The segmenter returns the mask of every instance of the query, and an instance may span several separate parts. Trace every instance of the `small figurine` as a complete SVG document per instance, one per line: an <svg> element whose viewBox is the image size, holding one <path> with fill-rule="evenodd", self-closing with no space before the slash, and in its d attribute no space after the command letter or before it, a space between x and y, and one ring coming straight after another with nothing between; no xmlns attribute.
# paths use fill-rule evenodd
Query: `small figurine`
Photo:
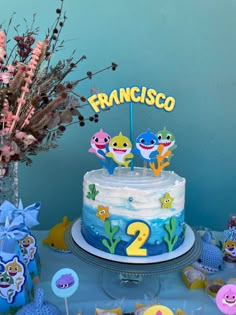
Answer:
<svg viewBox="0 0 236 315"><path fill-rule="evenodd" d="M54 305L46 301L44 301L44 293L43 289L39 288L36 290L34 301L32 303L28 304L18 311L17 310L16 315L33 315L31 314L38 315L61 315L61 311Z"/></svg>
<svg viewBox="0 0 236 315"><path fill-rule="evenodd" d="M203 234L202 239L202 251L199 259L192 265L197 269L203 270L206 273L213 273L219 271L223 268L223 256L222 252L219 247L213 244L212 239L211 232L207 231Z"/></svg>
<svg viewBox="0 0 236 315"><path fill-rule="evenodd" d="M43 240L43 244L45 244L49 246L51 248L57 251L68 253L70 251L68 247L65 242L64 237L66 229L68 228L71 223L68 219L68 218L66 215L61 222L57 224L50 230L47 238Z"/></svg>

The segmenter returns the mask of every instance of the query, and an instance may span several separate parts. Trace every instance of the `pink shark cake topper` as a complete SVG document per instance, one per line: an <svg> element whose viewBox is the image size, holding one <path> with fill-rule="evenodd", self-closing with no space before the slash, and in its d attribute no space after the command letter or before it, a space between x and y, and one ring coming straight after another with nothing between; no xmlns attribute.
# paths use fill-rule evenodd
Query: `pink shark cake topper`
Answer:
<svg viewBox="0 0 236 315"><path fill-rule="evenodd" d="M108 152L107 151L107 145L109 142L111 138L109 134L100 129L100 131L96 133L92 136L91 141L90 140L91 147L89 150L89 152L96 154L98 157L104 159L104 153Z"/></svg>

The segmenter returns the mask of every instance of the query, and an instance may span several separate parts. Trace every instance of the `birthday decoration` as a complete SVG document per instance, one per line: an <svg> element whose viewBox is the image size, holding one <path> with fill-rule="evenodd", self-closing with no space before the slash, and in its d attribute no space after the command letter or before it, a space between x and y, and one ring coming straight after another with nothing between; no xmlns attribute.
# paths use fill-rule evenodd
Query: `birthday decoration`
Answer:
<svg viewBox="0 0 236 315"><path fill-rule="evenodd" d="M0 207L0 223L8 222L10 224L15 224L15 222L22 222L18 226L17 230L20 234L18 238L16 237L23 259L23 261L32 278L34 284L37 284L39 282L40 270L40 260L37 246L35 237L31 234L30 229L35 225L39 224L38 219L39 210L41 205L37 202L26 207L24 207L21 199L20 198L18 207L8 201L4 201Z"/></svg>
<svg viewBox="0 0 236 315"><path fill-rule="evenodd" d="M28 303L30 298L32 297L33 284L28 267L24 260L19 243L21 241L28 235L28 230L24 222L23 216L16 216L11 221L7 215L4 222L0 227L0 300L0 309L4 312L8 312L16 306L22 306Z"/></svg>
<svg viewBox="0 0 236 315"><path fill-rule="evenodd" d="M79 280L78 276L75 272L75 271L69 268L64 268L59 270L54 274L54 275L51 282L51 286L52 290L56 296L60 297L65 299L65 302L66 314L69 315L69 310L68 305L67 298L71 296L75 293L79 286Z"/></svg>
<svg viewBox="0 0 236 315"><path fill-rule="evenodd" d="M108 217L109 219L110 214L109 216L109 211L108 207L102 206L103 205L98 205L98 210L96 214L96 216L98 216L99 217L101 221L105 221Z"/></svg>
<svg viewBox="0 0 236 315"><path fill-rule="evenodd" d="M219 309L223 314L232 315L236 314L236 285L230 284L226 284L220 288L216 296L216 304Z"/></svg>
<svg viewBox="0 0 236 315"><path fill-rule="evenodd" d="M70 253L70 251L66 243L64 238L66 229L68 228L71 223L68 219L68 218L66 215L64 218L63 216L62 222L60 222L54 226L53 226L49 232L48 237L43 240L43 244L49 245L48 246L52 249L61 252L66 253Z"/></svg>
<svg viewBox="0 0 236 315"><path fill-rule="evenodd" d="M92 136L90 144L91 144L91 149L90 147L89 152L96 154L98 157L104 159L104 156L107 152L107 145L109 142L111 138L110 135L105 132L101 129L100 130L100 131L96 133Z"/></svg>
<svg viewBox="0 0 236 315"><path fill-rule="evenodd" d="M175 143L175 137L173 133L169 131L164 128L165 129L161 130L156 134L158 141L160 145L163 145L162 156L164 153L165 155L167 151L170 150L172 154L171 155L169 158L173 156L173 155L172 151L177 148L177 145Z"/></svg>
<svg viewBox="0 0 236 315"><path fill-rule="evenodd" d="M223 245L224 261L227 263L236 263L236 229L233 227L224 231L225 240Z"/></svg>
<svg viewBox="0 0 236 315"><path fill-rule="evenodd" d="M88 188L89 188L89 190L86 196L88 199L95 200L96 197L99 192L100 191L96 190L96 185L94 184L90 184Z"/></svg>
<svg viewBox="0 0 236 315"><path fill-rule="evenodd" d="M145 161L152 162L154 162L158 153L157 149L159 142L158 143L158 139L148 128L147 132L141 134L137 137L136 142L136 147L137 148L133 149L133 153L139 154L141 158Z"/></svg>
<svg viewBox="0 0 236 315"><path fill-rule="evenodd" d="M123 103L129 103L131 102L144 104L145 102L149 106L154 106L159 109L163 109L168 112L170 112L174 109L175 105L175 99L171 96L166 96L164 93L158 92L155 89L143 87L139 88L140 87L134 87L130 88L129 87L125 88L121 88L118 90L114 90L108 95L104 93L99 93L93 95L87 99L89 103L93 109L97 114L101 110L105 110L113 106L113 104L119 105Z"/></svg>
<svg viewBox="0 0 236 315"><path fill-rule="evenodd" d="M212 237L210 232L206 231L201 238L202 242L202 250L200 256L197 261L193 263L193 266L198 269L203 271L208 274L217 272L223 268L223 257L222 252L219 248L219 247L212 243Z"/></svg>
<svg viewBox="0 0 236 315"><path fill-rule="evenodd" d="M24 208L23 205L22 201L20 198L18 207L17 207L13 204L7 200L2 203L0 207L0 222L5 222L7 216L10 220L11 220L15 218L16 217L21 216L23 219L25 226L29 228L29 229L33 227L34 226L39 224L38 219L38 215L41 204L37 202Z"/></svg>
<svg viewBox="0 0 236 315"><path fill-rule="evenodd" d="M155 305L153 306L152 306L146 310L143 314L144 315L174 315L174 314L168 307L160 305Z"/></svg>
<svg viewBox="0 0 236 315"><path fill-rule="evenodd" d="M164 197L162 199L161 197L162 208L172 208L172 203L174 200L175 199L171 197L170 193L166 193Z"/></svg>
<svg viewBox="0 0 236 315"><path fill-rule="evenodd" d="M92 148L89 149L89 152L95 153L99 159L100 165L106 169L111 176L115 169L119 166L127 167L131 166L131 170L133 170L133 162L135 154L139 156L145 163L149 163L150 168L153 170L154 177L160 175L161 171L170 164L170 159L174 156L172 152L176 147L174 134L164 128L155 135L149 128L146 132L141 133L136 139L134 149L131 140L120 132L118 135L111 138L107 133L100 129L100 131L94 134L91 141ZM95 192L96 194L95 187L91 187L87 198L92 198L92 196L96 197Z"/></svg>
<svg viewBox="0 0 236 315"><path fill-rule="evenodd" d="M133 154L131 153L132 149L132 144L128 137L124 136L120 131L119 135L112 138L109 143L109 151L110 152L106 153L106 156L111 158L119 165L121 165L127 167L131 161L132 157L133 159Z"/></svg>

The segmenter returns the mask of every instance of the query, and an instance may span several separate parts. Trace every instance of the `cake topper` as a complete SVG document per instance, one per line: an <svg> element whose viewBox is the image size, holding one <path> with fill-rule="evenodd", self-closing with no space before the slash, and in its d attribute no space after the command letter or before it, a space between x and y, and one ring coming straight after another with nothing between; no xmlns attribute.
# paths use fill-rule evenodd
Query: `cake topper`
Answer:
<svg viewBox="0 0 236 315"><path fill-rule="evenodd" d="M119 135L114 137L110 140L108 148L109 148L109 152L105 155L111 158L119 165L121 165L126 167L130 164L132 157L133 159L133 154L131 153L132 149L132 144L129 138L125 136L120 132Z"/></svg>
<svg viewBox="0 0 236 315"><path fill-rule="evenodd" d="M123 103L129 103L130 131L129 147L134 146L134 132L133 103L141 103L150 106L155 105L156 108L165 110L170 113L175 107L175 99L171 96L167 96L163 93L159 92L152 88L141 87L141 88L135 86L130 88L128 87L117 90L113 90L108 96L106 93L95 93L87 100L97 114L101 110L106 110L113 106L113 104L119 105ZM173 134L164 129L158 132L157 136L148 131L137 137L136 142L136 148L134 149L134 153L139 154L144 161L150 163L150 166L153 171L154 176L158 176L163 169L169 165L169 161L173 155L172 151L176 148L175 143L175 138ZM105 138L102 130L93 136L91 140L91 147L89 151L90 152L94 153L103 160L100 164L108 170L109 174L113 174L115 168L119 165L127 167L129 165L132 171L134 170L134 162L132 153L124 159L122 152L114 151L113 145L109 143L109 152L106 154L107 146L103 143L109 141L106 133ZM121 141L122 134L120 133L115 140L116 146L118 140ZM102 139L102 149L99 149L96 144ZM157 148L158 140L160 145Z"/></svg>
<svg viewBox="0 0 236 315"><path fill-rule="evenodd" d="M111 138L109 134L100 129L100 131L96 133L92 136L91 141L90 140L91 147L89 150L89 152L96 154L99 158L103 159L105 158L104 156L107 152L108 151L107 146Z"/></svg>
<svg viewBox="0 0 236 315"><path fill-rule="evenodd" d="M157 152L158 144L159 144L158 139L155 135L154 132L153 134L149 128L146 132L142 133L137 137L136 142L136 148L133 149L133 153L138 154L144 161L153 162L156 160L156 156L158 155L158 150Z"/></svg>
<svg viewBox="0 0 236 315"><path fill-rule="evenodd" d="M125 88L121 88L118 90L114 90L108 95L105 93L101 93L95 94L88 98L88 102L96 113L100 112L100 110L105 110L113 106L113 104L119 105L126 102L127 103L133 102L136 103L140 103L144 104L145 103L149 106L154 106L158 109L163 109L168 112L172 111L175 106L175 99L171 96L166 96L164 93L158 92L155 89L143 87L139 88L140 87L133 87L131 88L127 87Z"/></svg>
<svg viewBox="0 0 236 315"><path fill-rule="evenodd" d="M163 145L162 155L166 153L169 149L172 152L178 146L175 143L175 137L173 133L169 131L165 128L162 130L158 131L156 135L158 139L160 145ZM169 158L173 156L173 154L169 157Z"/></svg>

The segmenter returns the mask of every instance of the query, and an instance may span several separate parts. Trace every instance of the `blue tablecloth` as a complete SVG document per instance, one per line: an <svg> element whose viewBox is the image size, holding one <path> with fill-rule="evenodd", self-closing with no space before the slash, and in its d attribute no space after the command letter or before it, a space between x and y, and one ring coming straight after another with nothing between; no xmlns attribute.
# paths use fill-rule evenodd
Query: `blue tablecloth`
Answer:
<svg viewBox="0 0 236 315"><path fill-rule="evenodd" d="M38 241L39 252L42 265L40 287L44 289L45 293L45 298L52 303L57 305L61 309L62 314L66 314L65 301L61 298L55 296L51 288L51 281L54 274L61 268L71 268L77 273L80 283L78 290L72 296L68 298L69 312L70 315L76 315L81 311L86 315L94 315L95 307L108 307L117 306L120 302L125 312L132 311L136 302L152 303L153 302L168 306L174 310L179 307L191 315L217 315L222 314L217 308L215 304L206 293L204 289L190 290L186 287L182 280L180 271L167 274L160 276L161 288L159 295L154 299L146 296L146 300L134 299L127 299L124 295L124 299L116 301L109 298L102 288L101 279L103 269L94 266L81 260L72 254L61 253L57 252L42 244L42 240L47 236L48 231L33 231ZM208 276L208 280L221 279L225 281L236 276L236 269L224 269L224 270Z"/></svg>

